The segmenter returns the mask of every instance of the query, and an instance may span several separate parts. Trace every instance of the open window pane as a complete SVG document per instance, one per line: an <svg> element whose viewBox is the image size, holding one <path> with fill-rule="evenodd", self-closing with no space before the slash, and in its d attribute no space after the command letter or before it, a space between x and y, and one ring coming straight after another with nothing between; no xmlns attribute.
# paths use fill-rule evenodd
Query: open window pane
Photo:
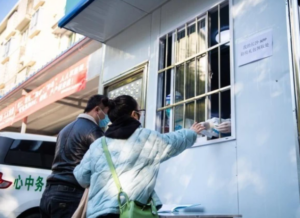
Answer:
<svg viewBox="0 0 300 218"><path fill-rule="evenodd" d="M208 107L209 119L214 118L219 118L219 93L215 93L217 94L213 94L209 96L208 97Z"/></svg>
<svg viewBox="0 0 300 218"><path fill-rule="evenodd" d="M159 44L159 70L165 68L166 56L165 58L166 52L166 37L164 37L160 39Z"/></svg>
<svg viewBox="0 0 300 218"><path fill-rule="evenodd" d="M172 65L173 64L173 60L174 56L173 58L174 54L173 56L174 51L173 46L174 43L173 34L169 34L168 39L167 54L167 67Z"/></svg>
<svg viewBox="0 0 300 218"><path fill-rule="evenodd" d="M231 97L230 90L228 90L226 91L221 93L221 116L223 119L227 119L231 118Z"/></svg>
<svg viewBox="0 0 300 218"><path fill-rule="evenodd" d="M222 43L226 42L230 40L230 36L229 19L229 8L228 4L222 7L221 6L220 13L220 23L221 41Z"/></svg>
<svg viewBox="0 0 300 218"><path fill-rule="evenodd" d="M225 129L226 131L221 134L221 137L227 137L231 136L231 99L230 90L226 91L221 93L221 106L222 122L226 123L226 127Z"/></svg>
<svg viewBox="0 0 300 218"><path fill-rule="evenodd" d="M216 7L213 11L209 12L209 23L210 27L209 34L209 46L211 47L219 43L219 41L218 36L219 38L218 29L218 10Z"/></svg>
<svg viewBox="0 0 300 218"><path fill-rule="evenodd" d="M208 58L209 58L208 66L209 70L208 79L208 91L212 91L218 89L219 87L219 77L218 73L219 69L218 54L218 48L216 48L209 52Z"/></svg>
<svg viewBox="0 0 300 218"><path fill-rule="evenodd" d="M221 62L220 60L221 68L220 76L221 78L221 87L225 87L230 85L230 47L228 45L225 45L221 46Z"/></svg>

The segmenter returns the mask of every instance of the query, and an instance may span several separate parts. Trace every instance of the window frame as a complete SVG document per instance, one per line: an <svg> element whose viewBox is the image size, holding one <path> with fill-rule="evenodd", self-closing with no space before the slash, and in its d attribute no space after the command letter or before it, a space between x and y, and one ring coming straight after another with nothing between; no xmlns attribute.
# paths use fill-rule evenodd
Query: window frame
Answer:
<svg viewBox="0 0 300 218"><path fill-rule="evenodd" d="M38 26L39 21L40 17L41 8L38 9L33 13L30 24L29 31L29 32L33 30L31 29L33 29Z"/></svg>
<svg viewBox="0 0 300 218"><path fill-rule="evenodd" d="M234 88L235 88L234 84L235 80L234 75L234 61L235 63L233 52L234 52L233 41L234 41L233 34L232 0L225 0L218 3L212 5L203 10L203 12L198 15L192 17L192 19L188 19L172 28L159 35L157 47L158 45L157 53L158 61L157 80L159 79L159 75L170 70L174 71L173 74L177 73L176 72L176 68L181 65L187 63L190 61L196 60L202 55L207 54L211 51L217 48L221 49L222 46L229 43L230 49L229 47L230 64L229 62L230 72L230 85L225 87L220 87L217 89L208 92L208 81L206 77L205 84L205 93L201 95L195 95L195 97L187 99L177 102L172 102L172 104L166 106L158 107L161 99L158 94L156 111L155 112L156 116L159 111L164 111L169 108L171 109L179 105L183 105L184 109L184 114L186 114L185 107L186 103L193 102L198 99L204 98L205 96L205 101L207 101L206 96L210 96L215 93L221 93L227 90L230 90L231 126L231 136L219 138L211 140L197 140L193 147L195 147L212 144L220 143L237 139L236 138L235 117L236 116L235 109L235 99L234 95L235 91ZM196 28L198 28L197 24L200 20L205 19L206 29L206 41L207 45L205 49L200 52L196 50L196 54L192 55L185 59L180 61L174 60L170 66L167 65L167 51L164 58L166 63L164 68L160 68L160 41L164 36L167 39L170 33L176 32L175 37L176 39L178 30L185 28L187 30L187 26L194 25L191 23L196 23ZM217 7L220 9L223 5L228 5L229 11L229 33L230 37L229 41L224 42L220 42L213 46L209 46L208 38L209 36L208 13ZM175 76L171 76L171 91L172 99L175 100L175 85L174 81ZM178 56L176 52L177 46L173 46L172 51L175 57L171 58L177 60ZM173 119L170 123L170 128L173 129L173 128L174 113L172 109L170 115ZM159 84L157 93L164 93L164 87L159 87ZM164 117L162 121L162 127L164 126L163 122L165 122L165 112L163 115ZM205 115L207 112L207 103L205 103ZM189 47L186 45L186 54L188 51ZM218 28L220 31L220 23ZM198 39L196 44L198 47ZM168 45L167 40L165 45ZM155 126L157 129L157 122ZM186 30L186 35L188 32ZM177 43L177 40L174 41Z"/></svg>
<svg viewBox="0 0 300 218"><path fill-rule="evenodd" d="M28 24L22 31L21 34L21 46L26 46L27 43L29 38L29 31L30 29Z"/></svg>
<svg viewBox="0 0 300 218"><path fill-rule="evenodd" d="M119 76L113 78L105 82L103 82L103 86L100 88L99 86L99 90L103 89L102 90L102 94L103 93L108 96L108 92L109 88L113 87L114 88L120 86L122 86L133 81L137 78L142 79L142 88L141 103L139 106L139 110L143 111L141 117L142 115L143 119L141 122L142 126L146 126L146 118L147 102L148 72L148 61L146 61L134 67L127 71L120 73Z"/></svg>
<svg viewBox="0 0 300 218"><path fill-rule="evenodd" d="M10 39L5 42L4 47L4 52L3 56L4 58L9 56L10 54L12 39L11 37Z"/></svg>

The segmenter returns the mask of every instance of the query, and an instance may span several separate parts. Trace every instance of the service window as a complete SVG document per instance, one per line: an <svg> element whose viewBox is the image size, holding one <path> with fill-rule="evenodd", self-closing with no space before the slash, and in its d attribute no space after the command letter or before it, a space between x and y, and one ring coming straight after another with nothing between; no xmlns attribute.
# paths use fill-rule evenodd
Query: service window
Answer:
<svg viewBox="0 0 300 218"><path fill-rule="evenodd" d="M126 76L123 76L113 81L106 84L105 85L104 91L107 96L112 99L117 97L121 95L129 95L133 97L137 102L140 108L141 112L141 117L140 121L143 126L145 125L145 112L146 104L145 106L146 98L146 88L147 68L147 64L146 66L145 64L141 66L131 70L131 71L123 74Z"/></svg>
<svg viewBox="0 0 300 218"><path fill-rule="evenodd" d="M14 140L4 160L4 164L19 166L46 169L51 169L52 163L54 158L56 142L50 142L30 140Z"/></svg>
<svg viewBox="0 0 300 218"><path fill-rule="evenodd" d="M190 128L194 121L201 122L205 122L207 129L198 140L207 141L231 136L231 97L230 44L230 33L229 10L228 2L223 2L205 14L194 19L175 29L171 32L161 37L159 41L158 91L158 103L156 125L157 131L164 133L179 130L183 128ZM221 123L226 123L228 128L221 133L218 128Z"/></svg>

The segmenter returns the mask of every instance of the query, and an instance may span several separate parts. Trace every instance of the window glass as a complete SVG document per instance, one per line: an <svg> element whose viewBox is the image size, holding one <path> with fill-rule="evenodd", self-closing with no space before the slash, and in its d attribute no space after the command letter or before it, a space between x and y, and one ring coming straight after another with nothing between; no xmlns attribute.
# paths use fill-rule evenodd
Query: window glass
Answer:
<svg viewBox="0 0 300 218"><path fill-rule="evenodd" d="M205 84L207 72L207 55L205 54L197 59L197 64L196 81L196 95L201 95L205 93Z"/></svg>
<svg viewBox="0 0 300 218"><path fill-rule="evenodd" d="M145 79L146 65L140 67L124 77L111 83L106 85L104 89L104 93L110 98L115 98L122 95L128 95L134 98L137 102L140 110L145 110L145 98L146 92L145 86L146 84L144 83ZM141 124L143 125L145 124L145 120L144 120L146 112L147 111L141 111L140 114L141 114L140 119ZM160 99L157 104L160 104L160 108L164 103L164 99ZM160 80L159 82L162 87L165 82L164 80ZM161 97L165 96L165 94L161 93L160 95ZM166 76L166 74L161 73L162 76ZM161 90L165 93L164 89Z"/></svg>
<svg viewBox="0 0 300 218"><path fill-rule="evenodd" d="M222 6L220 10L220 25L221 39L221 43L224 43L230 40L229 23L229 6L227 5L223 6Z"/></svg>
<svg viewBox="0 0 300 218"><path fill-rule="evenodd" d="M33 15L32 18L32 22L31 20L32 24L31 26L32 28L35 27L37 25L39 16L39 11L41 10L37 10Z"/></svg>
<svg viewBox="0 0 300 218"><path fill-rule="evenodd" d="M226 45L221 46L220 51L221 55L220 62L221 65L220 70L221 70L220 75L221 87L225 87L230 85L230 48L229 46L225 44Z"/></svg>
<svg viewBox="0 0 300 218"><path fill-rule="evenodd" d="M183 100L184 98L184 69L184 65L179 65L181 66L177 67L175 78L175 102L178 102Z"/></svg>
<svg viewBox="0 0 300 218"><path fill-rule="evenodd" d="M11 39L10 39L5 43L4 48L4 52L3 56L6 57L9 55L11 44Z"/></svg>
<svg viewBox="0 0 300 218"><path fill-rule="evenodd" d="M157 122L156 129L157 131L163 133L167 133L171 131L172 131L171 123L170 122L173 110L170 108L171 109L161 110L163 111L158 111L156 115L156 124Z"/></svg>
<svg viewBox="0 0 300 218"><path fill-rule="evenodd" d="M161 37L159 43L160 53L159 51L158 100L157 117L156 122L158 131L162 132L175 131L185 128L189 128L195 121L202 122L207 127L207 131L200 136L204 140L211 140L232 135L229 133L218 132L218 126L224 122L230 122L231 114L231 83L230 60L230 40L229 9L228 4L222 3L206 13L204 16L198 17L176 29L173 32ZM174 50L175 51L176 61L172 62ZM172 42L175 35L176 43Z"/></svg>
<svg viewBox="0 0 300 218"><path fill-rule="evenodd" d="M68 45L69 46L73 45L75 43L76 35L75 33L71 33L69 36L69 40Z"/></svg>
<svg viewBox="0 0 300 218"><path fill-rule="evenodd" d="M56 143L54 142L49 142L29 140L14 140L14 141L6 155L5 160L5 164L20 166L47 169L51 169L52 164L54 156Z"/></svg>
<svg viewBox="0 0 300 218"><path fill-rule="evenodd" d="M21 41L21 45L26 45L26 43L28 39L28 28L27 28L23 31Z"/></svg>
<svg viewBox="0 0 300 218"><path fill-rule="evenodd" d="M201 121L205 120L206 116L205 109L206 109L205 106L205 98L200 98L202 99L198 99L196 102L196 115L195 120L199 122L200 121Z"/></svg>
<svg viewBox="0 0 300 218"><path fill-rule="evenodd" d="M217 47L216 49L214 49L209 52L208 53L208 65L209 69L208 82L208 89L209 91L213 91L219 88L219 52Z"/></svg>
<svg viewBox="0 0 300 218"><path fill-rule="evenodd" d="M185 28L183 28L177 32L177 62L181 62L181 61L185 60L186 54L186 39Z"/></svg>
<svg viewBox="0 0 300 218"><path fill-rule="evenodd" d="M184 120L184 115L183 111L184 107L183 105L178 105L180 106L176 106L174 110L174 130L176 131L180 130L184 127L184 123L183 118Z"/></svg>
<svg viewBox="0 0 300 218"><path fill-rule="evenodd" d="M209 32L209 46L211 47L217 45L219 42L218 35L219 37L218 30L219 26L218 17L218 10L216 7L215 9L211 11L208 13L209 19L209 23L210 27Z"/></svg>
<svg viewBox="0 0 300 218"><path fill-rule="evenodd" d="M188 57L189 57L196 54L197 52L197 39L196 24L194 23L192 24L190 24L187 29L188 35Z"/></svg>
<svg viewBox="0 0 300 218"><path fill-rule="evenodd" d="M186 128L190 128L193 124L195 120L195 103L193 102L186 104L185 122L184 128L185 127Z"/></svg>
<svg viewBox="0 0 300 218"><path fill-rule="evenodd" d="M198 22L198 52L202 52L206 50L204 49L207 49L207 44L206 39L207 41L206 25L206 20L205 18L201 18Z"/></svg>
<svg viewBox="0 0 300 218"><path fill-rule="evenodd" d="M186 99L187 99L191 98L195 96L195 89L196 71L196 64L195 60L191 60L191 61L187 63L186 81L186 87L185 85L186 91Z"/></svg>
<svg viewBox="0 0 300 218"><path fill-rule="evenodd" d="M129 95L131 96L137 101L138 105L142 105L142 78L140 78L138 79L120 86L110 91L108 91L108 97L111 98L115 98L121 95Z"/></svg>

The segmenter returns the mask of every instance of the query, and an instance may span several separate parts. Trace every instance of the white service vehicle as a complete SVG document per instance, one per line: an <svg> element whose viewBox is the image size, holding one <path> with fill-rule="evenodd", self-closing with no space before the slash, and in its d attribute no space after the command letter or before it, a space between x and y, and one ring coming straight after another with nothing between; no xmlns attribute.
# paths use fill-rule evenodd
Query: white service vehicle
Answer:
<svg viewBox="0 0 300 218"><path fill-rule="evenodd" d="M55 151L56 137L29 134L25 134L8 132L0 132L0 212L0 218L39 218L39 208L40 200L46 184L46 180L51 171L50 171Z"/></svg>

